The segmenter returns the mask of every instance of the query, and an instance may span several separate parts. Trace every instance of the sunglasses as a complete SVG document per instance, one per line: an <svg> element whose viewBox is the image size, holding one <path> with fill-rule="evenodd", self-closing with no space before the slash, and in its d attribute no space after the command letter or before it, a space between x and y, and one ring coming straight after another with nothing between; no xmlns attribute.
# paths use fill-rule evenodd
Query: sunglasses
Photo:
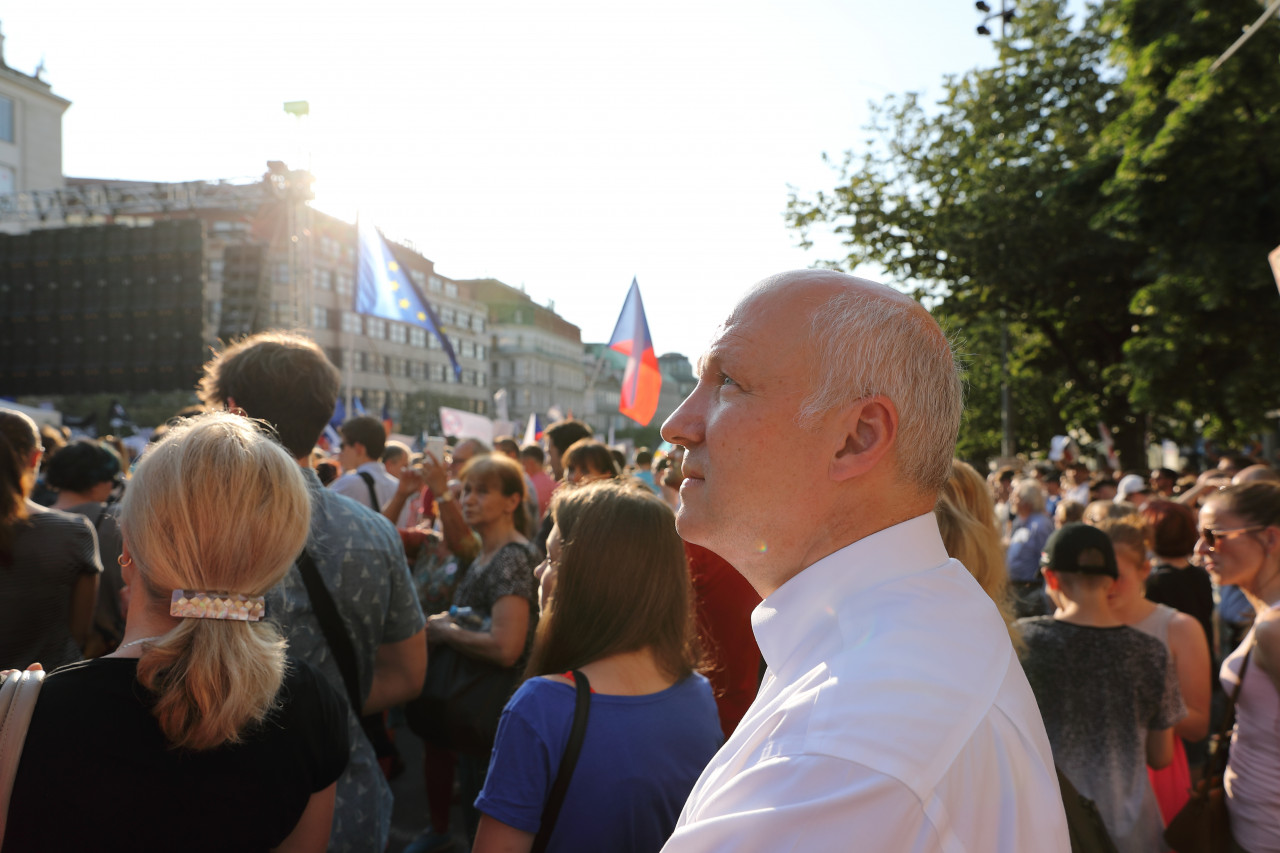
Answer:
<svg viewBox="0 0 1280 853"><path fill-rule="evenodd" d="M1242 534L1265 529L1265 526L1250 526L1241 528L1216 530L1212 529L1200 529L1198 532L1199 536L1205 543L1209 550L1215 548L1218 540L1228 540Z"/></svg>

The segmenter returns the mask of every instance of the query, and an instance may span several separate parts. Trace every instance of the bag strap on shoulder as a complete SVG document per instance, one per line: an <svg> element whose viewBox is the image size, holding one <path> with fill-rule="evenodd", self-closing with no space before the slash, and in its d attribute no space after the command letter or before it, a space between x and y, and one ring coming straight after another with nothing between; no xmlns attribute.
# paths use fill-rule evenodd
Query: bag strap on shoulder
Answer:
<svg viewBox="0 0 1280 853"><path fill-rule="evenodd" d="M556 823L582 747L588 720L590 704L590 684L585 674L575 669L572 673L576 687L575 711L569 738L542 814L539 828L530 853L544 853Z"/></svg>
<svg viewBox="0 0 1280 853"><path fill-rule="evenodd" d="M0 685L0 845L2 845L10 797L21 757L28 728L45 675L43 671L11 672Z"/></svg>
<svg viewBox="0 0 1280 853"><path fill-rule="evenodd" d="M340 671L351 705L357 716L361 715L363 700L359 686L358 666L353 642L343 623L335 602L321 576L314 560L305 548L298 557L297 564L322 633Z"/></svg>
<svg viewBox="0 0 1280 853"><path fill-rule="evenodd" d="M365 483L368 489L371 505L375 512L381 512L380 502L377 495L373 476L368 471L358 471L357 474Z"/></svg>

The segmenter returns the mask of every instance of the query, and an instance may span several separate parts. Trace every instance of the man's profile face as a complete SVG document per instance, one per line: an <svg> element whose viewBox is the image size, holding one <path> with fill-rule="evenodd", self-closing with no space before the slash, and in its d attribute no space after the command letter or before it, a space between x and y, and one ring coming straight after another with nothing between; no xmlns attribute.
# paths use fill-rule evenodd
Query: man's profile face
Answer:
<svg viewBox="0 0 1280 853"><path fill-rule="evenodd" d="M548 456L554 480L560 480L563 476L562 454L553 442L548 442Z"/></svg>
<svg viewBox="0 0 1280 853"><path fill-rule="evenodd" d="M814 436L796 426L799 409L811 386L807 343L810 309L798 304L786 285L755 295L734 310L699 363L699 380L694 390L662 427L662 438L685 449L677 526L684 539L715 550L740 569L743 561L768 552L775 530L803 523L804 499L814 483L825 475L827 461Z"/></svg>
<svg viewBox="0 0 1280 853"><path fill-rule="evenodd" d="M462 469L469 460L475 455L476 451L475 445L469 441L462 441L453 450L450 459L448 468L451 479L457 479Z"/></svg>
<svg viewBox="0 0 1280 853"><path fill-rule="evenodd" d="M674 488L678 488L683 480L682 466L685 450L682 446L676 445L668 456L668 465L663 471L662 481L664 485Z"/></svg>
<svg viewBox="0 0 1280 853"><path fill-rule="evenodd" d="M344 471L354 471L361 464L360 455L356 447L364 447L343 436L338 457L339 463Z"/></svg>

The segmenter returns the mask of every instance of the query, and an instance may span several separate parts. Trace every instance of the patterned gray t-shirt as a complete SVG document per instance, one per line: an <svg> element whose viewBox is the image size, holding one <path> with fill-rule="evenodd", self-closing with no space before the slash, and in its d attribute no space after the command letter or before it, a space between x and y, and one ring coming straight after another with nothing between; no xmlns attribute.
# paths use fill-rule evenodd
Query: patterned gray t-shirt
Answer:
<svg viewBox="0 0 1280 853"><path fill-rule="evenodd" d="M1021 663L1036 697L1057 765L1082 794L1095 802L1120 853L1145 853L1168 850L1162 839L1163 825L1146 770L1146 733L1172 727L1186 712L1165 646L1159 640L1126 626L1104 628L1076 625L1045 616L1022 619L1016 623L1027 645Z"/></svg>
<svg viewBox="0 0 1280 853"><path fill-rule="evenodd" d="M406 640L424 628L425 622L411 578L400 539L391 523L381 515L323 487L313 469L304 469L312 505L312 522L306 546L334 600L355 646L362 695L367 696L372 683L374 660L378 646ZM352 758L338 783L329 852L385 850L390 830L392 794L354 712L349 711L347 724ZM268 595L268 613L280 624L288 637L290 654L315 666L345 698L346 688L314 612L303 581L295 565Z"/></svg>

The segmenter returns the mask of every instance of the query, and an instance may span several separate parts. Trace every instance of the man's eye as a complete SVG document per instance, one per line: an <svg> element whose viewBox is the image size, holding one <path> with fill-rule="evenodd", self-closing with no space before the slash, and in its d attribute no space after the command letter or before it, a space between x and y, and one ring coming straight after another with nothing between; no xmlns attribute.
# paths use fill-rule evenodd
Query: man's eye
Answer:
<svg viewBox="0 0 1280 853"><path fill-rule="evenodd" d="M721 385L737 385L736 381L727 375L728 374L721 373L719 375L719 381Z"/></svg>

